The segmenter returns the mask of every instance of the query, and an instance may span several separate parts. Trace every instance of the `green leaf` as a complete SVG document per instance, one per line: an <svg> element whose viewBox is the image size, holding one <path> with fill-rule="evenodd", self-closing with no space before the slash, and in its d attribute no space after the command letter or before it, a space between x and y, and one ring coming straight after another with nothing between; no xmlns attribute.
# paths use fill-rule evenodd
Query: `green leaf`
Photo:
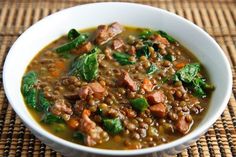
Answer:
<svg viewBox="0 0 236 157"><path fill-rule="evenodd" d="M51 105L51 103L46 99L42 90L41 89L38 93L38 99L37 110L41 112L47 112L49 108Z"/></svg>
<svg viewBox="0 0 236 157"><path fill-rule="evenodd" d="M76 58L75 59L72 64L71 69L69 73L69 75L71 75L75 76L80 77L85 80L88 81L90 81L96 78L98 74L98 65L97 56L99 51L100 53L100 49L96 48L94 48L90 53L86 54L84 54Z"/></svg>
<svg viewBox="0 0 236 157"><path fill-rule="evenodd" d="M135 63L135 62L129 60L129 59L131 56L125 53L118 52L114 52L116 53L113 53L113 58L122 65L136 64Z"/></svg>
<svg viewBox="0 0 236 157"><path fill-rule="evenodd" d="M146 72L149 76L150 75L157 71L158 69L156 65L155 64L151 64L149 68L148 68Z"/></svg>
<svg viewBox="0 0 236 157"><path fill-rule="evenodd" d="M197 78L193 79L192 83L192 87L195 95L199 97L206 97L206 92L203 90L213 90L214 88L214 86L206 83L206 80L202 78L196 77Z"/></svg>
<svg viewBox="0 0 236 157"><path fill-rule="evenodd" d="M69 40L73 40L79 36L80 36L80 34L77 30L73 29L72 29L68 32L67 36Z"/></svg>
<svg viewBox="0 0 236 157"><path fill-rule="evenodd" d="M74 133L73 136L74 138L79 140L80 141L84 141L84 137L85 138L83 133L82 133L79 131L78 131Z"/></svg>
<svg viewBox="0 0 236 157"><path fill-rule="evenodd" d="M60 46L55 49L56 52L58 53L67 52L77 47L83 43L85 42L88 37L87 35L82 34L80 35L76 38L70 42Z"/></svg>
<svg viewBox="0 0 236 157"><path fill-rule="evenodd" d="M188 64L186 65L181 69L177 71L177 75L178 75L180 80L184 81L185 83L189 83L193 80L200 70L200 65L197 63L191 63L193 64Z"/></svg>
<svg viewBox="0 0 236 157"><path fill-rule="evenodd" d="M205 97L206 95L205 91L202 89L202 84L204 84L204 81L200 78L195 78L194 80L193 78L192 84L194 92L194 96L195 95L199 97Z"/></svg>
<svg viewBox="0 0 236 157"><path fill-rule="evenodd" d="M41 120L42 122L47 124L58 123L64 122L62 118L53 114L50 112L46 112L43 116Z"/></svg>
<svg viewBox="0 0 236 157"><path fill-rule="evenodd" d="M37 91L35 87L33 86L36 84L37 80L37 74L33 71L29 71L31 72L26 73L23 78L22 83L21 91L25 100L26 104L33 108L36 108L37 104Z"/></svg>
<svg viewBox="0 0 236 157"><path fill-rule="evenodd" d="M122 123L121 122L119 118L114 118L116 119L103 119L103 123L105 130L109 132L111 134L116 134L120 133L123 129Z"/></svg>
<svg viewBox="0 0 236 157"><path fill-rule="evenodd" d="M149 47L146 45L143 46L137 50L136 56L139 58L142 56L144 56L148 58L150 57Z"/></svg>
<svg viewBox="0 0 236 157"><path fill-rule="evenodd" d="M176 59L173 55L169 54L168 54L163 57L164 59L172 62L176 60Z"/></svg>
<svg viewBox="0 0 236 157"><path fill-rule="evenodd" d="M144 98L138 98L130 100L130 102L133 108L138 111L142 112L146 110L149 105L146 99Z"/></svg>
<svg viewBox="0 0 236 157"><path fill-rule="evenodd" d="M143 29L141 33L139 34L139 38L142 39L146 40L147 39L152 35L153 35L154 31L150 29Z"/></svg>
<svg viewBox="0 0 236 157"><path fill-rule="evenodd" d="M161 35L163 37L167 39L170 43L174 43L176 40L165 32L161 30L157 31L157 33Z"/></svg>

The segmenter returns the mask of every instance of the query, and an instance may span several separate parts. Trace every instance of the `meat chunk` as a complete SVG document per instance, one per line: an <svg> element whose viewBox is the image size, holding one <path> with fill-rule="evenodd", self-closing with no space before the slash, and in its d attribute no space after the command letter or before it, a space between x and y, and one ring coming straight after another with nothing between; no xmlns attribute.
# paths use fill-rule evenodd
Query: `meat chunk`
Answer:
<svg viewBox="0 0 236 157"><path fill-rule="evenodd" d="M130 77L128 72L124 71L123 72L121 76L121 82L120 83L125 86L126 86L132 91L137 91L138 89L136 82L131 79L133 78Z"/></svg>
<svg viewBox="0 0 236 157"><path fill-rule="evenodd" d="M102 45L109 41L114 37L119 34L123 31L123 27L118 23L116 22L109 25L110 26L104 25L102 25L98 26L98 27L95 33L95 43L99 45Z"/></svg>
<svg viewBox="0 0 236 157"><path fill-rule="evenodd" d="M92 49L92 45L91 42L87 42L85 43L75 50L72 52L75 54L87 53L88 52Z"/></svg>
<svg viewBox="0 0 236 157"><path fill-rule="evenodd" d="M90 86L83 86L83 88L82 86L78 92L79 96L82 100L88 99L87 98L87 96L93 94L94 93Z"/></svg>
<svg viewBox="0 0 236 157"><path fill-rule="evenodd" d="M153 105L159 103L163 103L165 100L165 96L163 92L161 91L158 91L151 93L146 96L148 97L146 97L149 103L149 104Z"/></svg>
<svg viewBox="0 0 236 157"><path fill-rule="evenodd" d="M90 95L92 95L96 98L100 100L101 99L105 96L106 92L106 89L97 82L93 82L95 83L89 83L88 85L81 87L80 91L79 89L79 94L80 98L84 100L88 98L87 97Z"/></svg>
<svg viewBox="0 0 236 157"><path fill-rule="evenodd" d="M119 38L118 39L114 39L112 43L112 48L115 50L121 48L124 44L123 40Z"/></svg>
<svg viewBox="0 0 236 157"><path fill-rule="evenodd" d="M73 112L69 104L67 103L66 102L64 99L60 99L56 100L54 105L50 108L50 111L54 114L58 116L61 116L63 119L68 120L73 113Z"/></svg>
<svg viewBox="0 0 236 157"><path fill-rule="evenodd" d="M90 114L90 111L86 109L85 109L82 114L82 118L80 122L79 130L85 134L84 143L89 146L93 146L97 144L97 143L101 141L103 142L108 140L108 135L101 127L97 126L95 122L94 122L89 118Z"/></svg>
<svg viewBox="0 0 236 157"><path fill-rule="evenodd" d="M166 105L163 104L163 103L160 103L153 105L149 107L150 110L152 114L158 117L162 118L166 116L167 110Z"/></svg>
<svg viewBox="0 0 236 157"><path fill-rule="evenodd" d="M180 133L185 134L189 131L191 126L191 122L189 122L187 121L185 116L180 116L182 117L179 117L176 124L176 128Z"/></svg>

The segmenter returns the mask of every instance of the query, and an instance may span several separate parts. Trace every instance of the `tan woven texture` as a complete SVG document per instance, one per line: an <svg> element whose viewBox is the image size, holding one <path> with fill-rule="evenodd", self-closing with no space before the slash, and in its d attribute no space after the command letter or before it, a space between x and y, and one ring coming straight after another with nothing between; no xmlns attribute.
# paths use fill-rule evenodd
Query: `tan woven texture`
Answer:
<svg viewBox="0 0 236 157"><path fill-rule="evenodd" d="M166 9L188 19L204 29L217 41L224 51L230 62L233 73L233 91L227 107L224 112L206 134L201 137L197 142L193 143L190 147L176 156L188 156L193 157L202 156L209 156L216 157L220 156L227 157L236 156L236 81L236 0L217 0L213 1L209 0L196 1L190 0L138 0L136 1L132 0L128 2L144 3L145 4ZM73 6L92 2L96 2L96 0L57 0L34 0L36 1L18 0L14 1L10 0L0 0L0 63L2 67L9 49L18 36L31 25L44 17L59 10ZM0 156L61 156L60 154L52 150L32 135L12 109L5 95L2 84L2 76L0 73ZM3 72L1 67L0 72Z"/></svg>

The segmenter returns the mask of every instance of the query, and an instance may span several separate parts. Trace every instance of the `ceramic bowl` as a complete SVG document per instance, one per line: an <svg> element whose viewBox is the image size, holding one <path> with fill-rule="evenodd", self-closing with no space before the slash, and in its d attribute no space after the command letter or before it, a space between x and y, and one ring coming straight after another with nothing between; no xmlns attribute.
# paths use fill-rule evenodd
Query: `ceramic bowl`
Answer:
<svg viewBox="0 0 236 157"><path fill-rule="evenodd" d="M181 17L167 11L157 8L138 4L126 3L97 3L82 5L63 10L44 18L25 31L16 41L11 48L5 61L3 72L3 77L4 87L8 100L15 111L27 127L31 130L33 134L43 142L55 150L67 156L103 156L107 155L116 156L166 156L178 153L195 141L214 123L224 110L230 97L232 85L232 75L229 63L223 51L213 38L200 28L189 21ZM93 148L73 143L60 138L44 130L31 116L26 107L20 90L22 77L25 71L27 66L36 54L49 43L63 35L71 28L75 28L82 29L90 27L94 27L101 24L107 24L116 21L124 25L152 28L153 29L160 29L166 31L194 54L206 69L210 77L211 81L216 87L212 95L208 111L204 118L192 132L177 140L161 145L154 147L137 150L109 150Z"/></svg>

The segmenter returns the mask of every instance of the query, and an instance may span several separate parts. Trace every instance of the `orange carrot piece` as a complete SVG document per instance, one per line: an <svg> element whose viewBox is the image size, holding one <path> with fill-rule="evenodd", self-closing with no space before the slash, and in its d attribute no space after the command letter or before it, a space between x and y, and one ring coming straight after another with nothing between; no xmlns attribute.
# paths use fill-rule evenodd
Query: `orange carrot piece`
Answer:
<svg viewBox="0 0 236 157"><path fill-rule="evenodd" d="M51 75L54 77L59 77L60 76L60 72L57 70L53 71L52 70Z"/></svg>
<svg viewBox="0 0 236 157"><path fill-rule="evenodd" d="M63 61L59 61L59 60L55 62L55 67L61 70L64 70L65 68L65 63Z"/></svg>
<svg viewBox="0 0 236 157"><path fill-rule="evenodd" d="M149 79L145 78L144 78L143 85L142 86L145 91L150 92L152 91L153 85L151 81Z"/></svg>
<svg viewBox="0 0 236 157"><path fill-rule="evenodd" d="M178 63L174 66L179 69L183 68L186 64L187 63L182 62L180 63Z"/></svg>
<svg viewBox="0 0 236 157"><path fill-rule="evenodd" d="M74 118L70 118L67 122L67 124L70 128L75 129L79 126L79 121L78 120Z"/></svg>
<svg viewBox="0 0 236 157"><path fill-rule="evenodd" d="M82 115L85 116L90 116L91 113L90 110L86 109L84 109Z"/></svg>

